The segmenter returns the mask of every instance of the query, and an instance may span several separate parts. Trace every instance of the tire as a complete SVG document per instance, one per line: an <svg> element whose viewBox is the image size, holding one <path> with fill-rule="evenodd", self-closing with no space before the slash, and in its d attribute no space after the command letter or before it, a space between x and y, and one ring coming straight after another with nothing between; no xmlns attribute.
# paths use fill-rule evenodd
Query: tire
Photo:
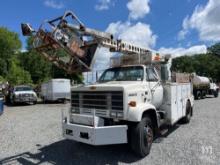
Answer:
<svg viewBox="0 0 220 165"><path fill-rule="evenodd" d="M143 157L147 156L150 152L151 146L153 142L154 137L153 126L151 119L147 116L144 116L140 122L134 126L131 127L131 131L129 132L131 133L130 138L130 145L132 149L138 156Z"/></svg>
<svg viewBox="0 0 220 165"><path fill-rule="evenodd" d="M214 92L214 97L217 98L219 93L219 91L217 90L215 91Z"/></svg>
<svg viewBox="0 0 220 165"><path fill-rule="evenodd" d="M10 101L10 104L13 106L16 104L14 100L14 99L13 97Z"/></svg>
<svg viewBox="0 0 220 165"><path fill-rule="evenodd" d="M182 119L183 123L187 124L188 123L190 122L192 114L192 108L190 102L191 101L187 101L186 108L186 114L184 118Z"/></svg>
<svg viewBox="0 0 220 165"><path fill-rule="evenodd" d="M206 91L202 91L201 94L201 99L205 99L206 97Z"/></svg>
<svg viewBox="0 0 220 165"><path fill-rule="evenodd" d="M46 98L42 97L42 100L43 104L46 104L47 102Z"/></svg>
<svg viewBox="0 0 220 165"><path fill-rule="evenodd" d="M196 98L197 100L201 99L202 94L200 93L202 92L198 91L196 93Z"/></svg>
<svg viewBox="0 0 220 165"><path fill-rule="evenodd" d="M67 103L66 99L62 99L61 101L64 105L65 104Z"/></svg>
<svg viewBox="0 0 220 165"><path fill-rule="evenodd" d="M194 99L197 100L198 100L197 92L194 92L193 95L194 95Z"/></svg>

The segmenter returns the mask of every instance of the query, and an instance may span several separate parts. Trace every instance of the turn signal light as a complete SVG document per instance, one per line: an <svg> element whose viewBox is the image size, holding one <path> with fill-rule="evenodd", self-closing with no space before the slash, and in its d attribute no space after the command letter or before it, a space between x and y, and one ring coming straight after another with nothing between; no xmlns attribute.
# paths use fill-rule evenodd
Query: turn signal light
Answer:
<svg viewBox="0 0 220 165"><path fill-rule="evenodd" d="M136 101L130 101L128 105L131 107L136 107Z"/></svg>

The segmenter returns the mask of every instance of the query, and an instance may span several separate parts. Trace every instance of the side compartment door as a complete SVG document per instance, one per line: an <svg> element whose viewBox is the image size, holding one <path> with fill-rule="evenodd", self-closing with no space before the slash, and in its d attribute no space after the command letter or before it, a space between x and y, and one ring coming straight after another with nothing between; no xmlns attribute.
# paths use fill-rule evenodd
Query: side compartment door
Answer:
<svg viewBox="0 0 220 165"><path fill-rule="evenodd" d="M171 105L171 111L170 109L171 113L170 111L171 115L171 118L172 124L176 122L178 118L178 111L177 96L177 87L176 85L172 85L170 89L171 91L170 93L171 97L171 101L170 99Z"/></svg>
<svg viewBox="0 0 220 165"><path fill-rule="evenodd" d="M181 85L177 85L177 107L178 119L182 117L183 111L183 97L182 86Z"/></svg>

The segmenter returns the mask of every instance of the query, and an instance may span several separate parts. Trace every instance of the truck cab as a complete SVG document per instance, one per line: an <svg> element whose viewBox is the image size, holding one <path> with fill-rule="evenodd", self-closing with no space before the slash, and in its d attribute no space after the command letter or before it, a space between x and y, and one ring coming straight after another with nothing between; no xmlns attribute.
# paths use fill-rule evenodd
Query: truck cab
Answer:
<svg viewBox="0 0 220 165"><path fill-rule="evenodd" d="M130 143L132 149L140 156L146 156L150 151L153 140L159 132L161 125L172 125L181 119L187 123L189 122L192 115L193 105L193 97L191 91L191 83L174 83L161 80L158 70L152 65L139 65L125 65L106 69L100 77L98 82L92 85L88 85L73 87L71 91L71 106L68 118L64 118L63 123L63 133L65 138L93 145L104 145L111 144Z"/></svg>
<svg viewBox="0 0 220 165"><path fill-rule="evenodd" d="M217 98L219 94L219 87L211 78L210 80L210 85L209 94L210 94Z"/></svg>

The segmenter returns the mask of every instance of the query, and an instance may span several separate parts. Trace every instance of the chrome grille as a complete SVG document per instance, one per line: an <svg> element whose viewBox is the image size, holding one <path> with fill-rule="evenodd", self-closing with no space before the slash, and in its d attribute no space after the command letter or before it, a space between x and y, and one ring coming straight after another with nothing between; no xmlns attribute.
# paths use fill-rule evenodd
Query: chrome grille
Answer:
<svg viewBox="0 0 220 165"><path fill-rule="evenodd" d="M33 95L34 94L24 93L23 94L19 94L20 97L32 97Z"/></svg>
<svg viewBox="0 0 220 165"><path fill-rule="evenodd" d="M100 116L104 116L109 115L109 112L110 111L123 111L123 92L121 91L114 91L108 92L100 91L82 92L72 91L71 96L72 103L71 101L72 107L73 108L81 109L81 113L90 114L94 113L91 111L94 110L95 110L96 115ZM108 111L105 110L110 110Z"/></svg>
<svg viewBox="0 0 220 165"><path fill-rule="evenodd" d="M95 115L97 116L101 116L106 117L104 116L109 116L109 111L105 110L96 109L95 111ZM93 110L93 109L82 108L81 111L82 114L92 115L94 113Z"/></svg>

